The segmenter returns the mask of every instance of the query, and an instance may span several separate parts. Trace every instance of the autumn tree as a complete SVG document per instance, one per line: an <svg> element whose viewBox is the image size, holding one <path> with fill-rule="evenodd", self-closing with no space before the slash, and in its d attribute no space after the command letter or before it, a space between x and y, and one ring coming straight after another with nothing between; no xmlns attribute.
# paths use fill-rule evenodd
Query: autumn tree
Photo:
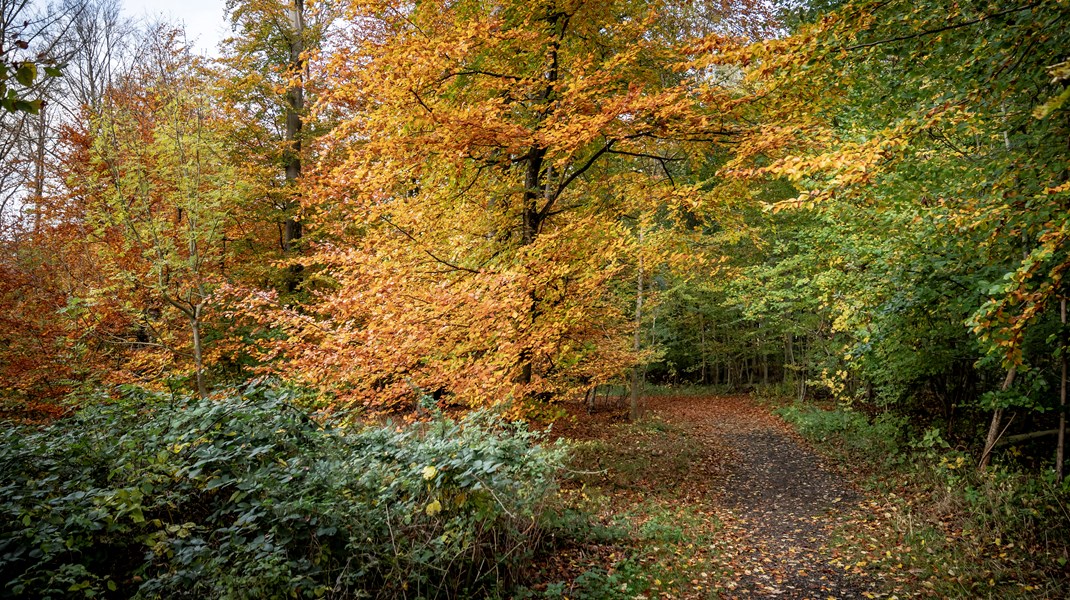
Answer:
<svg viewBox="0 0 1070 600"><path fill-rule="evenodd" d="M309 156L306 138L319 135L320 124L311 117L308 107L316 99L320 65L316 60L339 10L330 2L306 2L302 0L230 0L227 9L234 35L222 43L221 71L217 93L227 117L223 123L227 127L228 148L236 164L246 171L245 180L252 182L250 208L269 226L278 230L273 237L258 233L251 240L265 256L293 254L298 248L304 231L300 214L302 173ZM300 265L291 264L281 286L288 292L297 291Z"/></svg>
<svg viewBox="0 0 1070 600"><path fill-rule="evenodd" d="M962 390L993 412L985 458L1003 429L1002 410L1050 405L1052 398L1041 398L1044 374L1053 372L1052 347L1043 343L1055 331L1068 261L1066 249L1067 212L1065 88L1066 6L1060 3L866 2L839 3L833 10L806 17L792 36L736 52L709 54L710 65L750 65L744 85L754 86L752 121L724 174L751 184L773 180L791 183L795 191L770 208L814 210L830 226L805 235L818 235L824 249L813 253L815 272L830 278L822 305L849 361L876 379L898 380L909 396L908 372L923 380L952 365L969 375Z"/></svg>
<svg viewBox="0 0 1070 600"><path fill-rule="evenodd" d="M86 290L85 310L106 302L139 325L128 342L143 367L156 375L174 364L192 363L193 379L199 395L207 396L204 325L211 303L211 293L226 271L230 254L225 242L240 195L240 180L225 156L221 140L216 133L218 115L214 110L197 60L188 54L178 30L162 28L155 32L143 54L144 61L109 90L100 113L90 116L88 130L77 138L70 182L73 199L82 205L87 250L97 258L102 276L96 288ZM174 321L185 322L185 333Z"/></svg>
<svg viewBox="0 0 1070 600"><path fill-rule="evenodd" d="M0 2L0 79L4 80L2 93L10 110L0 110L0 246L4 252L0 262L0 311L4 314L0 350L2 399L18 412L28 411L33 415L49 414L48 406L68 393L87 370L78 347L82 333L72 330L64 312L73 283L84 274L78 261L66 253L67 242L80 236L69 213L58 199L63 193L63 163L58 141L61 129L69 123L72 107L78 104L68 92L81 81L81 73L71 65L79 60L81 45L75 42L75 23L96 19L98 3L75 0L49 6L27 2Z"/></svg>
<svg viewBox="0 0 1070 600"><path fill-rule="evenodd" d="M703 22L706 30L727 30L734 16L710 11L706 5L608 1L591 3L352 3L328 64L327 92L317 110L339 116L341 123L324 142L307 206L320 232L310 263L322 268L318 304L283 321L293 337L290 347L276 349L306 379L365 402L392 404L412 395L411 385L476 403L565 392L619 372L638 360L633 341L638 238L632 234L638 212L662 211L669 220L703 214L719 200L672 175L734 132L718 110L727 92L703 74L687 70L689 27Z"/></svg>
<svg viewBox="0 0 1070 600"><path fill-rule="evenodd" d="M11 231L3 231L6 225L20 227L23 214L30 215L44 193L48 149L53 148L56 117L51 106L64 82L57 78L72 55L66 40L74 20L80 18L86 11L86 2L71 1L59 6L40 7L28 2L0 2L0 166L0 235L11 235Z"/></svg>

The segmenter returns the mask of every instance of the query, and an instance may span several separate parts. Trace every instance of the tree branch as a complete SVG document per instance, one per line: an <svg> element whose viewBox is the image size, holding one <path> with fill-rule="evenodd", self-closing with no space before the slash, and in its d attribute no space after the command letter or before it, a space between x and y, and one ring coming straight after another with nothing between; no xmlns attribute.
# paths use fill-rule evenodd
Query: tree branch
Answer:
<svg viewBox="0 0 1070 600"><path fill-rule="evenodd" d="M1042 2L1035 2L1027 5L994 13L970 20L930 30L925 30L912 34L894 37L867 43L858 44L844 48L845 51L851 51L921 37L931 35L969 26L994 18L1020 11L1029 10L1038 6Z"/></svg>
<svg viewBox="0 0 1070 600"><path fill-rule="evenodd" d="M419 94L415 89L410 88L410 92L413 94L420 106L424 108L428 114L434 115L433 111L424 101Z"/></svg>
<svg viewBox="0 0 1070 600"><path fill-rule="evenodd" d="M437 256L426 248L422 248L423 252L437 262L453 269L467 272L475 274L480 274L479 270L469 268L452 263ZM391 226L412 241L419 244L419 240L413 236L410 232L392 222L391 220L384 216L380 216L380 219Z"/></svg>
<svg viewBox="0 0 1070 600"><path fill-rule="evenodd" d="M1058 434L1059 430L1057 429L1050 430L1047 430L1009 436L1003 438L997 441L995 445L997 447L1018 443L1034 439Z"/></svg>
<svg viewBox="0 0 1070 600"><path fill-rule="evenodd" d="M444 82L454 77L469 75L479 75L519 82L525 79L522 77L481 70L473 69L471 70L466 70L449 73L439 79L439 83Z"/></svg>
<svg viewBox="0 0 1070 600"><path fill-rule="evenodd" d="M671 157L666 157L658 155L634 152L615 150L610 149L606 152L612 154L643 158L648 158L664 162L680 161L684 160L683 158Z"/></svg>
<svg viewBox="0 0 1070 600"><path fill-rule="evenodd" d="M605 145L591 156L581 167L577 169L559 184L550 198L549 197L546 204L539 212L540 218L545 218L553 205L562 192L578 177L588 170L600 157L610 151L613 144L617 141L612 139L607 141Z"/></svg>

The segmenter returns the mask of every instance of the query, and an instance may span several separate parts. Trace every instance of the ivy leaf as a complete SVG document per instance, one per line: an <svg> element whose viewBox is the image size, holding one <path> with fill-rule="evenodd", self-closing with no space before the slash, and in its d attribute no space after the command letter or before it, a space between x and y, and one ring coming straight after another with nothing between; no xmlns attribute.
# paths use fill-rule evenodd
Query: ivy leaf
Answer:
<svg viewBox="0 0 1070 600"><path fill-rule="evenodd" d="M14 110L16 111L23 112L34 115L38 114L43 104L41 99L29 101L19 100L14 101Z"/></svg>

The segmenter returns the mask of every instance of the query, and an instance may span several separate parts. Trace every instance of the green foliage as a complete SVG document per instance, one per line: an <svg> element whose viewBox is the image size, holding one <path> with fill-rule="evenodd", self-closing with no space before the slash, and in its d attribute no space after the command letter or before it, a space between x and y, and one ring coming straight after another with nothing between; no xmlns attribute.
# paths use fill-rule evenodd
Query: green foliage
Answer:
<svg viewBox="0 0 1070 600"><path fill-rule="evenodd" d="M343 429L320 423L292 405L287 391L249 388L241 395L214 401L170 399L133 390L121 401L94 406L41 430L7 428L0 436L0 578L7 583L2 593L36 597L105 596L156 598L466 597L490 593L508 583L535 541L542 504L554 491L563 448L539 445L540 436L484 413L404 427L383 426Z"/></svg>
<svg viewBox="0 0 1070 600"><path fill-rule="evenodd" d="M871 420L861 413L844 408L830 410L799 404L794 404L777 409L776 413L793 425L806 438L834 450L842 458L859 458L870 464L891 463L901 458L900 454L905 438L906 419L887 412Z"/></svg>
<svg viewBox="0 0 1070 600"><path fill-rule="evenodd" d="M976 458L950 445L935 426L914 437L907 435L903 420L883 416L871 421L858 412L793 405L778 411L804 435L845 466L858 473L860 464L870 466L861 471L861 483L883 490L884 514L892 527L891 536L878 540L871 531L841 540L848 562L860 560L874 561L873 569L886 574L906 569L930 593L940 597L1066 597L1065 564L1065 540L1070 532L1070 482L1057 483L1053 472L1028 473L1001 465L980 472L975 468ZM873 460L885 452L896 452L896 460L885 461ZM867 540L863 545L851 547L851 538ZM878 453L869 444L882 449Z"/></svg>
<svg viewBox="0 0 1070 600"><path fill-rule="evenodd" d="M43 101L39 99L26 100L25 96L31 92L38 78L38 64L32 61L9 62L9 57L0 52L0 110L7 112L21 112L31 114L37 114L43 106ZM62 76L60 69L50 64L45 64L44 68L45 76L49 78ZM15 43L17 48L25 48L20 43L17 39Z"/></svg>

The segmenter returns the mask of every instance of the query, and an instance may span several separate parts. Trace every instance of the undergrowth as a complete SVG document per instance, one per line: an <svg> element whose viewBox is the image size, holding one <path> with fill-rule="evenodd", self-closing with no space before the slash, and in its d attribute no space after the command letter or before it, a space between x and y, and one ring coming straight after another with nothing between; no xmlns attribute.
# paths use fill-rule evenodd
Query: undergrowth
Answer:
<svg viewBox="0 0 1070 600"><path fill-rule="evenodd" d="M229 398L214 400L174 399L134 390L119 401L100 403L43 428L6 427L0 435L0 594L22 597L185 598L380 598L483 597L504 594L516 583L541 536L543 511L555 493L564 447L543 444L540 435L483 413L403 427L338 428L313 419L292 404L286 391L250 388Z"/></svg>
<svg viewBox="0 0 1070 600"><path fill-rule="evenodd" d="M721 524L710 505L686 483L696 479L704 487L703 463L705 446L677 426L653 417L638 422L608 425L598 438L573 442L573 450L561 491L562 506L548 522L546 551L540 557L541 570L533 584L520 590L517 599L621 600L639 598L716 598L714 587L721 579Z"/></svg>
<svg viewBox="0 0 1070 600"><path fill-rule="evenodd" d="M1001 464L980 472L974 457L950 447L935 428L911 436L902 419L888 414L873 419L843 407L831 410L792 403L775 411L875 493L877 500L860 512L853 526L841 532L840 543L849 563L861 564L886 579L892 591L952 598L1066 598L1069 594L1067 568L1070 533L1070 483L1056 484L1053 473L1029 474Z"/></svg>

